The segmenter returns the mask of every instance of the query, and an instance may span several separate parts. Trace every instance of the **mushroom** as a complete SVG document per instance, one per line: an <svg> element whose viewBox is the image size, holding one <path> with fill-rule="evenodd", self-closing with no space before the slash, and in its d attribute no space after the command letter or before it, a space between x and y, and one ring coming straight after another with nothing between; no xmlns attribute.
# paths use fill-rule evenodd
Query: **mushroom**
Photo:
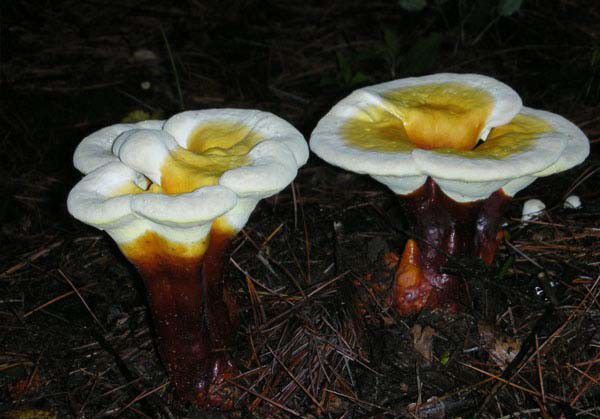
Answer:
<svg viewBox="0 0 600 419"><path fill-rule="evenodd" d="M564 208L571 209L580 209L582 205L580 197L576 195L571 195L566 198L566 199L563 205Z"/></svg>
<svg viewBox="0 0 600 419"><path fill-rule="evenodd" d="M234 303L225 288L222 276L230 241L244 226L259 200L277 193L288 185L308 158L308 147L303 137L292 125L272 114L255 110L215 109L180 113L167 120L113 125L91 134L80 143L74 154L74 166L86 175L69 193L68 210L75 218L107 232L130 262L137 268L144 282L157 336L157 346L168 371L177 397L201 407L214 406L225 410L232 407L234 391L225 381L236 371L228 343L235 326Z"/></svg>
<svg viewBox="0 0 600 419"><path fill-rule="evenodd" d="M525 202L523 206L522 211L521 221L524 222L530 221L536 218L543 212L546 207L542 201L538 199L530 199Z"/></svg>
<svg viewBox="0 0 600 419"><path fill-rule="evenodd" d="M359 89L335 105L320 121L311 135L310 146L315 153L329 163L357 173L369 175L387 186L398 195L410 221L413 237L406 243L393 284L393 298L400 314L415 313L426 307L457 306L464 282L442 269L451 257L479 258L489 265L492 261L502 236L499 230L501 212L507 201L537 178L566 170L582 162L589 153L589 141L577 127L559 115L524 107L518 94L506 85L492 78L480 75L444 73L414 78L402 79Z"/></svg>

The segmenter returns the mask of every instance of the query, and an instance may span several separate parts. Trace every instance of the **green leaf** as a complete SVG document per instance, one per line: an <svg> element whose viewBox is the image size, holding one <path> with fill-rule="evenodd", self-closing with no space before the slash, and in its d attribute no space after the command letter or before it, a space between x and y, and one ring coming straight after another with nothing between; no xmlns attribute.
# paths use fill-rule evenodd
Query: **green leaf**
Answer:
<svg viewBox="0 0 600 419"><path fill-rule="evenodd" d="M437 59L439 49L442 39L442 35L438 33L431 33L428 37L420 39L408 51L404 59L404 70L407 75L411 75L425 72L434 64Z"/></svg>
<svg viewBox="0 0 600 419"><path fill-rule="evenodd" d="M350 62L345 56L338 52L337 53L337 60L341 76L342 81L347 84L351 82L352 78L352 71L351 67Z"/></svg>
<svg viewBox="0 0 600 419"><path fill-rule="evenodd" d="M143 110L139 109L130 112L122 119L121 123L135 123L155 119L162 119L162 112L157 111L150 113Z"/></svg>
<svg viewBox="0 0 600 419"><path fill-rule="evenodd" d="M398 54L399 50L399 41L398 36L395 31L389 29L385 29L384 34L384 40L386 48L389 54L394 57Z"/></svg>
<svg viewBox="0 0 600 419"><path fill-rule="evenodd" d="M450 360L450 354L449 352L445 352L442 356L440 360L441 363L443 367L447 366Z"/></svg>
<svg viewBox="0 0 600 419"><path fill-rule="evenodd" d="M151 119L151 115L147 111L141 110L134 110L127 114L122 120L123 123L135 123Z"/></svg>
<svg viewBox="0 0 600 419"><path fill-rule="evenodd" d="M595 47L593 51L592 50L592 54L590 62L591 67L596 67L600 62L600 47Z"/></svg>
<svg viewBox="0 0 600 419"><path fill-rule="evenodd" d="M398 4L399 2L400 7L407 11L409 11L414 12L423 10L427 5L427 1L425 0L399 0Z"/></svg>
<svg viewBox="0 0 600 419"><path fill-rule="evenodd" d="M323 76L320 80L319 85L321 87L327 87L336 86L338 85L338 81L335 79L331 77L327 76Z"/></svg>
<svg viewBox="0 0 600 419"><path fill-rule="evenodd" d="M352 78L350 85L353 86L365 83L371 81L371 78L362 72L358 71Z"/></svg>
<svg viewBox="0 0 600 419"><path fill-rule="evenodd" d="M500 268L500 269L497 275L498 280L502 280L507 274L509 270L513 265L514 261L514 256L510 256L504 263Z"/></svg>
<svg viewBox="0 0 600 419"><path fill-rule="evenodd" d="M464 18L464 22L465 28L474 33L478 33L485 29L489 25L491 21L498 18L499 8L499 2L503 0L479 0L472 2L464 2L469 4L469 11Z"/></svg>
<svg viewBox="0 0 600 419"><path fill-rule="evenodd" d="M519 11L522 5L523 0L500 0L498 7L499 14L506 17L510 16Z"/></svg>

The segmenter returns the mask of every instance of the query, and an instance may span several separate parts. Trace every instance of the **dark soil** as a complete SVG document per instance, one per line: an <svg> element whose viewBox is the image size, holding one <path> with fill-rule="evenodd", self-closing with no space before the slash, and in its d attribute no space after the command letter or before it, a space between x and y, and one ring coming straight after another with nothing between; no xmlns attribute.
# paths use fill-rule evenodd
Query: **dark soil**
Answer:
<svg viewBox="0 0 600 419"><path fill-rule="evenodd" d="M600 3L594 0L526 1L513 15L502 16L497 5L508 1L430 0L423 11L405 11L406 1L219 1L155 2L140 0L5 1L0 2L0 148L0 416L61 418L134 417L173 418L237 417L376 418L401 417L600 417L600 131ZM458 260L448 266L470 282L469 310L459 316L430 311L409 319L398 318L373 289L390 283L383 256L400 252L406 239L406 223L393 194L373 180L330 167L313 155L292 186L260 204L244 231L237 237L227 276L241 309L241 326L236 337L236 355L242 373L235 381L244 392L234 413L198 412L172 403L167 377L155 351L141 280L106 235L71 218L65 209L66 194L81 176L71 165L73 149L87 134L141 112L164 118L183 109L242 107L270 111L294 123L308 137L319 118L337 101L359 86L441 71L482 73L499 78L520 93L526 105L562 114L578 124L590 138L593 152L584 165L538 181L514 198L507 211L507 237L491 267ZM541 198L549 208L540 220L524 225L518 220L523 199ZM562 200L572 192L582 197L582 210L564 210Z"/></svg>

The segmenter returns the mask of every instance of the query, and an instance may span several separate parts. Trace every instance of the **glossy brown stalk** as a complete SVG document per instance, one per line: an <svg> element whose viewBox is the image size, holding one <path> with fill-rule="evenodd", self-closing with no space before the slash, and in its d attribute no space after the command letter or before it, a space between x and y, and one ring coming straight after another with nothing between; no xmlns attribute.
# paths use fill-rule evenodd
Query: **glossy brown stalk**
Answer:
<svg viewBox="0 0 600 419"><path fill-rule="evenodd" d="M425 308L433 309L443 307L456 310L465 296L464 280L469 279L442 272L443 268L452 257L473 259L478 258L491 265L503 234L499 230L503 208L510 198L499 190L486 199L465 203L459 203L448 197L430 177L424 185L409 195L399 196L407 217L414 238L407 241L393 284L393 295L396 306L401 315L407 315L418 312Z"/></svg>
<svg viewBox="0 0 600 419"><path fill-rule="evenodd" d="M159 352L167 368L172 384L179 399L203 407L216 407L226 411L233 407L233 388L225 382L235 371L228 345L235 326L234 306L224 289L223 268L232 234L212 229L205 251L197 256L178 256L172 243L167 242L154 233L148 233L136 240L136 251L123 249L124 253L136 267L143 278L153 319Z"/></svg>

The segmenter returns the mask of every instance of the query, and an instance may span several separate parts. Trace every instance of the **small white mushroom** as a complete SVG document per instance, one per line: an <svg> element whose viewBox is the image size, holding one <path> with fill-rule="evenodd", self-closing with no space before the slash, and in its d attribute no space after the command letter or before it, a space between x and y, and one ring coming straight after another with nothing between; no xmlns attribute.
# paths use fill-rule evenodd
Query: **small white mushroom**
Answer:
<svg viewBox="0 0 600 419"><path fill-rule="evenodd" d="M569 195L571 196L567 197L563 205L565 207L563 208L572 209L579 209L581 206L581 199L576 195Z"/></svg>
<svg viewBox="0 0 600 419"><path fill-rule="evenodd" d="M523 206L521 220L524 222L530 221L538 217L543 211L546 207L544 203L540 200L536 199L530 199L525 202Z"/></svg>
<svg viewBox="0 0 600 419"><path fill-rule="evenodd" d="M148 49L143 48L135 51L132 55L133 60L139 62L152 61L156 61L158 58L156 54L152 51Z"/></svg>

